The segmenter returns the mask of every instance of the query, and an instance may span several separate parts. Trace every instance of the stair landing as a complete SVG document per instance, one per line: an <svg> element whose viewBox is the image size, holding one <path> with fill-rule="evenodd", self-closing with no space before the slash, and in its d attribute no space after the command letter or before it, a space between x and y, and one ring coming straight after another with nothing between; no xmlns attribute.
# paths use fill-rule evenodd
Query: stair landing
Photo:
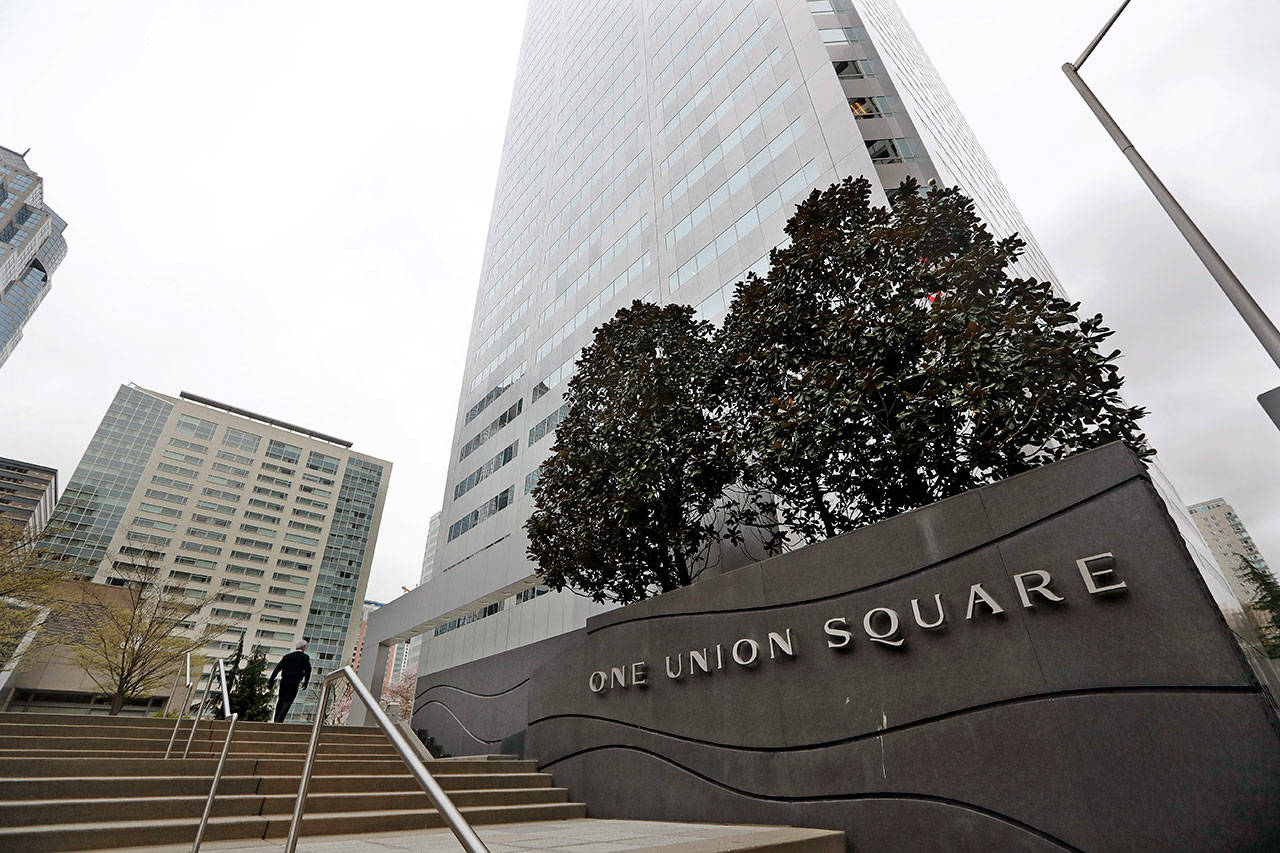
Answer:
<svg viewBox="0 0 1280 853"><path fill-rule="evenodd" d="M720 853L724 851L784 853L845 853L845 840L843 832L785 827L678 823L624 820L576 819L479 826L475 829L492 853L555 853L623 853L627 851L661 850L665 853ZM447 828L302 838L298 846L299 853L384 853L396 850L420 853L456 853L461 848ZM260 840L212 841L201 846L208 853L280 853L281 843ZM134 847L118 853L186 853L190 846Z"/></svg>

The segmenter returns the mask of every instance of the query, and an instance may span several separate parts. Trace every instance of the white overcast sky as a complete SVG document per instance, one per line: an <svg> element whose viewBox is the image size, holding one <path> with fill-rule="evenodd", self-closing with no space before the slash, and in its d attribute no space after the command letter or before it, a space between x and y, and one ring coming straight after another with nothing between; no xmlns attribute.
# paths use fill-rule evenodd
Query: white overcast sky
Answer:
<svg viewBox="0 0 1280 853"><path fill-rule="evenodd" d="M169 394L188 390L340 436L395 464L368 596L385 601L417 581L428 516L440 506L466 345L524 16L522 0L464 3L0 0L0 144L23 151L46 182L46 199L68 222L69 255L16 351L0 371L0 454L58 467L65 484L119 384L130 381ZM1222 496L1235 504L1265 555L1280 561L1280 437L1253 398L1280 382L1275 368L1061 74L1113 10L1113 0L899 0L1070 293L1117 328L1131 400L1151 408L1146 429L1187 502ZM1264 307L1280 318L1280 217L1273 199L1280 184L1280 52L1273 47L1280 16L1276 0L1136 0L1084 70L1086 78Z"/></svg>

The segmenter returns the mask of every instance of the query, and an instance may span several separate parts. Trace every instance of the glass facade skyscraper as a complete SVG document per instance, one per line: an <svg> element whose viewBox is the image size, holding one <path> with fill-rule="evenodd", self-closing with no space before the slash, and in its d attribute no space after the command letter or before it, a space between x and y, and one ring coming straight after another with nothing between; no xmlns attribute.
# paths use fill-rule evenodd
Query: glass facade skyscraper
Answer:
<svg viewBox="0 0 1280 853"><path fill-rule="evenodd" d="M545 594L527 557L523 522L563 404L562 389L593 329L634 298L690 304L712 322L722 317L736 284L749 271L764 272L795 204L810 191L850 176L866 176L882 205L906 177L964 189L998 237L1017 231L1028 245L1014 273L1055 281L1052 270L959 110L893 0L768 0L764 2L710 2L700 0L531 0L481 274L444 499L439 551L432 579L393 606L396 637L424 634L419 671L429 672L576 628L600 607L572 594Z"/></svg>
<svg viewBox="0 0 1280 853"><path fill-rule="evenodd" d="M205 651L223 657L243 638L246 651L260 649L272 664L305 638L317 676L351 659L392 464L352 451L346 441L189 394L172 397L127 384L119 389L57 505L43 541L50 552L75 566L84 579L99 583L120 583L120 564L145 567L212 600L202 617L219 619L232 627ZM305 720L314 711L317 689L299 695L288 719Z"/></svg>
<svg viewBox="0 0 1280 853"><path fill-rule="evenodd" d="M52 275L65 257L66 245L62 235L67 224L44 204L42 179L27 164L23 156L0 146L0 367L5 362L21 339L23 328L49 290Z"/></svg>

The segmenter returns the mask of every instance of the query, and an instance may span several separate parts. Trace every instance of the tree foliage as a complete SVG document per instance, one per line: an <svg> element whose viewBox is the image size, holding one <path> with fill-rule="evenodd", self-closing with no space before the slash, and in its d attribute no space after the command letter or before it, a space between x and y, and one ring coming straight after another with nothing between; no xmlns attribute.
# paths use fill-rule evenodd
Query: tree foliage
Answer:
<svg viewBox="0 0 1280 853"><path fill-rule="evenodd" d="M734 521L771 530L770 550L781 550L788 532L805 543L818 541L1118 439L1144 457L1152 453L1135 423L1145 413L1120 399L1119 351L1104 353L1098 348L1111 333L1098 315L1084 318L1046 282L1010 278L1007 271L1025 245L1015 235L996 241L974 213L972 201L955 189L935 189L922 196L913 180L904 181L891 208L873 207L869 182L850 178L806 198L785 228L791 244L773 252L767 279L751 275L739 285L720 334L725 367L718 391L722 420L733 427L748 499Z"/></svg>
<svg viewBox="0 0 1280 853"><path fill-rule="evenodd" d="M182 587L165 578L155 566L115 560L112 570L118 585L84 584L78 640L74 649L74 658L110 701L110 714L117 714L127 699L165 686L187 654L199 651L227 630L227 624L204 614L205 608L216 599L207 594ZM193 659L193 673L199 666Z"/></svg>
<svg viewBox="0 0 1280 853"><path fill-rule="evenodd" d="M238 664L233 685L229 685L229 698L232 712L238 714L240 720L259 722L268 722L273 718L272 691L268 688L267 661L264 653L255 649L248 657L241 669Z"/></svg>
<svg viewBox="0 0 1280 853"><path fill-rule="evenodd" d="M1236 574L1251 593L1250 604L1257 618L1258 631L1264 652L1270 657L1280 659L1280 584L1269 570L1253 563L1242 554L1236 553L1237 563Z"/></svg>
<svg viewBox="0 0 1280 853"><path fill-rule="evenodd" d="M26 638L22 653L29 653L36 647L55 644L65 639L65 633L59 629L65 622L65 615L71 605L67 598L67 591L62 584L72 578L65 564L51 558L27 526L5 519L0 519L0 665L7 664ZM39 628L31 638L26 637L34 628Z"/></svg>
<svg viewBox="0 0 1280 853"><path fill-rule="evenodd" d="M753 531L774 554L796 543L819 541L1112 441L1121 440L1144 459L1153 454L1137 425L1146 412L1120 398L1119 352L1100 349L1111 334L1098 315L1084 317L1047 282L1009 277L1024 244L1016 235L995 240L975 213L972 201L954 188L922 192L913 180L904 181L889 208L873 206L869 181L849 178L803 200L786 227L788 245L771 253L767 278L751 274L739 284L720 331L693 318L692 308L633 303L600 328L577 362L552 450L534 494L535 510L527 523L529 550L546 585L625 604L693 582L719 539L739 543Z"/></svg>
<svg viewBox="0 0 1280 853"><path fill-rule="evenodd" d="M598 329L593 342L584 349L565 394L566 413L556 427L556 439L534 492L535 510L526 522L530 554L537 563L544 583L557 591L569 587L600 601L629 603L688 584L707 566L709 546L719 537L711 515L725 487L734 475L730 457L709 415L708 385L718 360L712 325L694 320L692 308L678 305L658 306L636 301Z"/></svg>

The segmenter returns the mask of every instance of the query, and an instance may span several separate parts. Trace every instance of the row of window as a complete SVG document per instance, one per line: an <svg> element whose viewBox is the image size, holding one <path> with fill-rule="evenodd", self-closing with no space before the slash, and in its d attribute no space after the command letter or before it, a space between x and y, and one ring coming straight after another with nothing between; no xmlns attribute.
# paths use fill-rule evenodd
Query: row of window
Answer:
<svg viewBox="0 0 1280 853"><path fill-rule="evenodd" d="M869 155L874 163L887 164L927 158L928 154L923 144L919 139L911 138L894 138L890 139L867 140L865 144Z"/></svg>
<svg viewBox="0 0 1280 853"><path fill-rule="evenodd" d="M539 361L580 328L616 296L622 293L629 283L639 279L650 262L650 253L646 253L602 288L596 295L539 347L535 356L535 362ZM572 290L578 286L576 282Z"/></svg>
<svg viewBox="0 0 1280 853"><path fill-rule="evenodd" d="M503 350L493 357L490 361L472 380L469 390L473 391L482 386L492 373L496 371L504 361L514 353L528 339L530 329L526 328L519 333Z"/></svg>
<svg viewBox="0 0 1280 853"><path fill-rule="evenodd" d="M794 198L818 178L820 171L816 161L810 160L805 166L787 179L776 189L705 246L693 257L668 277L668 291L673 293L686 283L698 272L708 269L719 255L744 238L766 218Z"/></svg>
<svg viewBox="0 0 1280 853"><path fill-rule="evenodd" d="M621 220L628 210L640 202L646 184L642 182L629 196L617 205L597 226L544 280L540 288L540 293L544 293L555 288L560 279L579 261L588 256L591 250L610 229ZM614 251L621 239L605 252ZM642 220L648 218L646 213Z"/></svg>
<svg viewBox="0 0 1280 853"><path fill-rule="evenodd" d="M452 541L488 518L505 509L514 502L515 494L514 486L505 489L481 506L450 526L448 532L447 541Z"/></svg>
<svg viewBox="0 0 1280 853"><path fill-rule="evenodd" d="M726 59L698 90L675 114L670 116L658 133L659 144L693 113L710 94L725 91L730 81L751 77L754 72L743 75L738 67L747 61L749 52L761 43L771 28L772 23L768 18ZM698 59L675 87L661 102L661 107L665 115L679 89L696 75L703 75L713 55ZM761 62L758 67L765 66Z"/></svg>
<svg viewBox="0 0 1280 853"><path fill-rule="evenodd" d="M523 400L520 399L495 419L460 448L459 461L464 459L486 442L495 434L516 418L523 411Z"/></svg>
<svg viewBox="0 0 1280 853"><path fill-rule="evenodd" d="M790 126L780 133L718 187L686 216L679 221L666 236L666 248L673 249L678 241L687 235L731 196L748 185L749 181L758 174L784 151L800 139L804 131L804 120L798 117Z"/></svg>
<svg viewBox="0 0 1280 853"><path fill-rule="evenodd" d="M503 321L475 350L472 356L473 361L478 360L491 346L495 344L506 331L526 313L534 300L531 294L524 301L505 317Z"/></svg>
<svg viewBox="0 0 1280 853"><path fill-rule="evenodd" d="M659 162L659 173L666 174L684 157L693 152L702 150L702 138L720 125L720 120L731 113L737 104L750 100L752 80L746 80L736 88L717 106L715 111L710 114L677 145L670 150L667 157ZM787 78L775 91L765 98L753 112L764 113L773 109L777 102L786 97L793 89L793 83ZM766 69L781 61L782 55L780 50L775 50L757 69ZM742 123L747 123L752 117L748 116Z"/></svg>
<svg viewBox="0 0 1280 853"><path fill-rule="evenodd" d="M772 114L783 102L792 89L792 84L788 81L768 96L707 154L698 163L691 167L663 198L663 209L669 209L673 203L683 196L701 177L722 160L743 141L746 136L762 124L765 118ZM673 158L667 157L668 162L674 163Z"/></svg>
<svg viewBox="0 0 1280 853"><path fill-rule="evenodd" d="M547 435L552 433L558 423L568 412L569 404L565 403L529 430L528 444L531 446Z"/></svg>
<svg viewBox="0 0 1280 853"><path fill-rule="evenodd" d="M612 244L601 252L597 258L566 288L566 292L576 292L586 285L588 281L599 275L606 265L610 263L616 258L622 256L632 243L640 240L649 226L649 215L646 211L631 227ZM552 304L557 307L557 302ZM541 347L538 352L543 352ZM535 360L540 359L540 354Z"/></svg>
<svg viewBox="0 0 1280 853"><path fill-rule="evenodd" d="M519 444L518 440L505 447L495 456L459 483L455 485L454 496L455 500L477 485L493 473L510 462L516 457Z"/></svg>

